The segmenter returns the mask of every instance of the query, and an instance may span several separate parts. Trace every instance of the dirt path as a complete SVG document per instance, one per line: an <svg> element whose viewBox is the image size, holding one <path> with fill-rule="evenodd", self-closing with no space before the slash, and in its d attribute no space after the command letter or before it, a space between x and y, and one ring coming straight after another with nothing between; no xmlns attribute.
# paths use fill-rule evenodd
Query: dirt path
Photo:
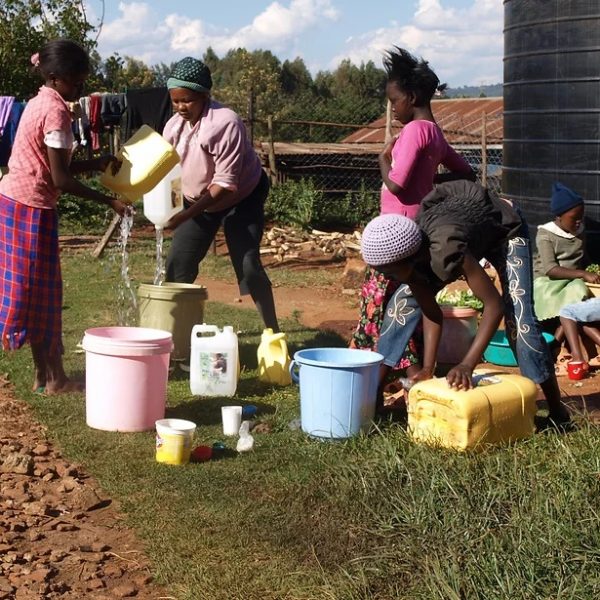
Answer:
<svg viewBox="0 0 600 600"><path fill-rule="evenodd" d="M332 286L315 288L305 287L273 287L278 318L290 318L297 312L300 322L309 327L319 329L329 329L348 339L357 323L359 307L358 289L354 295L345 294L341 284ZM254 305L250 296L240 296L237 284L209 278L203 277L198 282L207 287L209 301L214 301L237 307L252 309ZM340 267L340 279L342 273Z"/></svg>
<svg viewBox="0 0 600 600"><path fill-rule="evenodd" d="M6 381L0 382L0 522L0 599L46 600L56 598L74 600L91 599L140 598L148 599L173 598L153 582L148 562L144 555L142 546L132 531L124 525L118 509L81 466L67 462L47 438L44 427L37 423L25 403L15 400Z"/></svg>

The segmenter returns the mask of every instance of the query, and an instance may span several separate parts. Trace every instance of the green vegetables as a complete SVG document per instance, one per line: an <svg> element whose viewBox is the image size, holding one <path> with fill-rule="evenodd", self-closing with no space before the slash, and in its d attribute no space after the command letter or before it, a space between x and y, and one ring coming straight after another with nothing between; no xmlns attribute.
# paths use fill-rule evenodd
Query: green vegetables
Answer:
<svg viewBox="0 0 600 600"><path fill-rule="evenodd" d="M594 264L590 264L586 269L586 271L595 274L600 274L600 265L595 263Z"/></svg>
<svg viewBox="0 0 600 600"><path fill-rule="evenodd" d="M481 300L475 296L471 290L465 290L450 292L445 288L436 294L436 301L441 305L447 305L466 308L472 308L479 311L483 311L483 304Z"/></svg>

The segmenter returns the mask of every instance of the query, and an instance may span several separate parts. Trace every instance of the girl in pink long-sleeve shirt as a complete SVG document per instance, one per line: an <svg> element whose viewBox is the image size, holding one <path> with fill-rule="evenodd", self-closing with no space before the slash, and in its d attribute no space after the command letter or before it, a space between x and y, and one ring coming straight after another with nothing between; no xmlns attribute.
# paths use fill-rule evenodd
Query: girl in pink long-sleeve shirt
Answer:
<svg viewBox="0 0 600 600"><path fill-rule="evenodd" d="M395 48L386 54L383 64L387 74L386 95L391 104L394 118L403 125L400 134L386 145L379 157L380 170L383 182L381 194L381 214L395 213L415 219L419 211L422 199L432 190L435 183L461 178L474 180L474 173L466 161L449 145L434 118L431 108L431 100L440 83L438 78L426 61L417 59L404 49ZM368 269L361 295L360 319L351 342L351 347L378 350L385 354L385 350L394 346L394 340L385 338L387 331L382 329L385 310L392 311L394 319L403 320L406 314L420 310L407 286L398 286L374 269ZM421 368L415 343L413 339L399 361L385 357L379 380L383 383L391 368L406 369L409 376ZM445 166L450 172L445 174L437 174L439 165ZM382 397L380 393L379 402L381 409Z"/></svg>

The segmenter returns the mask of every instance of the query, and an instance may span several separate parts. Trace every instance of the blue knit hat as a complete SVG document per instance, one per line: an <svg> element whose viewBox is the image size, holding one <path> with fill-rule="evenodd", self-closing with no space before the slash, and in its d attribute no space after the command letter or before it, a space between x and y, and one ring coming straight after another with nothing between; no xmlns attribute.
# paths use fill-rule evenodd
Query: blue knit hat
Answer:
<svg viewBox="0 0 600 600"><path fill-rule="evenodd" d="M170 77L167 80L167 89L180 88L185 88L200 92L209 92L212 86L212 79L210 69L201 61L192 57L185 57L175 65Z"/></svg>
<svg viewBox="0 0 600 600"><path fill-rule="evenodd" d="M420 248L422 241L422 236L420 228L412 219L396 214L386 214L376 217L367 224L362 235L361 244L361 251L365 262L372 266L384 266L402 260L416 253Z"/></svg>
<svg viewBox="0 0 600 600"><path fill-rule="evenodd" d="M552 194L550 207L553 215L559 216L571 209L584 203L583 198L569 188L558 182L555 182L552 187Z"/></svg>

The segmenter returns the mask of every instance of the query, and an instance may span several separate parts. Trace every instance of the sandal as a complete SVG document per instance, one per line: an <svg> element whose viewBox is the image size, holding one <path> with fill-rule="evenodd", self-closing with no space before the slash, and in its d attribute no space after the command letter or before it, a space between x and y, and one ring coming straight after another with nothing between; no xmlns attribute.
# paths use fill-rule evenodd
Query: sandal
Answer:
<svg viewBox="0 0 600 600"><path fill-rule="evenodd" d="M563 349L559 354L556 360L555 367L555 376L567 376L568 374L567 366L569 362L573 360L572 355L568 353Z"/></svg>
<svg viewBox="0 0 600 600"><path fill-rule="evenodd" d="M385 386L383 394L384 399L383 404L383 409L387 411L405 411L406 409L408 394L400 382L392 382Z"/></svg>
<svg viewBox="0 0 600 600"><path fill-rule="evenodd" d="M593 369L600 368L600 355L595 356L595 357L588 359L587 363L589 368L589 369Z"/></svg>

